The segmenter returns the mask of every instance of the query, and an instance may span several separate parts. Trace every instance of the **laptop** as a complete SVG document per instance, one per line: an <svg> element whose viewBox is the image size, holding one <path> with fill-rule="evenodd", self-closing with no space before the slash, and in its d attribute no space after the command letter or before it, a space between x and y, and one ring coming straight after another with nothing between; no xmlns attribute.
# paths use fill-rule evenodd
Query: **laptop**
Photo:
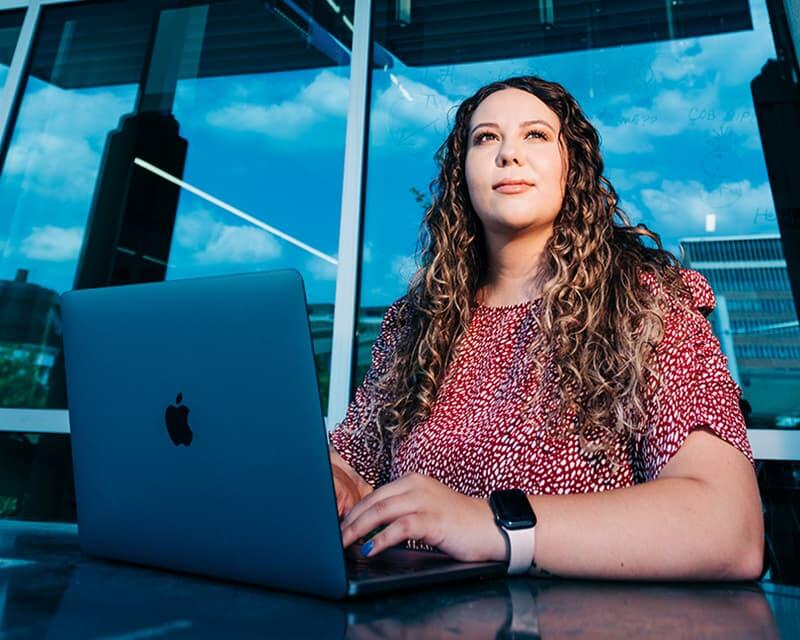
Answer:
<svg viewBox="0 0 800 640"><path fill-rule="evenodd" d="M70 291L61 300L65 362L80 548L89 555L334 598L338 598L470 577L504 575L504 563L461 563L443 554L395 548L368 560L355 561L343 550L303 282L294 269Z"/></svg>

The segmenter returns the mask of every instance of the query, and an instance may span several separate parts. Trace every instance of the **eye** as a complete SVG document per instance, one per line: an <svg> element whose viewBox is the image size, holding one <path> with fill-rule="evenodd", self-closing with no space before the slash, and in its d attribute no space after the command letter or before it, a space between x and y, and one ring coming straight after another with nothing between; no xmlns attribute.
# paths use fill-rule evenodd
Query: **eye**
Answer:
<svg viewBox="0 0 800 640"><path fill-rule="evenodd" d="M547 134L542 130L540 129L531 129L526 133L526 137L531 134L535 134L542 139L547 140L548 138Z"/></svg>
<svg viewBox="0 0 800 640"><path fill-rule="evenodd" d="M487 136L493 137L497 138L495 134L487 131L488 132L482 132L476 135L473 141L476 145L482 144L484 141L484 137Z"/></svg>
<svg viewBox="0 0 800 640"><path fill-rule="evenodd" d="M497 138L496 134L486 131L477 134L473 140L474 145L481 145L486 139ZM537 138L545 140L549 140L547 133L541 129L532 129L527 131L525 137L527 138L532 134Z"/></svg>

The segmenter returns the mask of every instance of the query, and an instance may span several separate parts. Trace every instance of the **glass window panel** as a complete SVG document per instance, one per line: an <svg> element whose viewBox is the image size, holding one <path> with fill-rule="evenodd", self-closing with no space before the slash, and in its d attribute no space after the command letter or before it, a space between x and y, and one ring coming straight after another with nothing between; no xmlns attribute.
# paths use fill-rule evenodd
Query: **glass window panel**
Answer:
<svg viewBox="0 0 800 640"><path fill-rule="evenodd" d="M25 10L15 10L11 11L0 12L0 92L2 91L8 74L8 69L10 65L24 18L25 14Z"/></svg>
<svg viewBox="0 0 800 640"><path fill-rule="evenodd" d="M66 408L59 321L59 294L70 289L292 267L304 275L313 326L321 392L327 402L352 27L353 3L303 0L203 2L134 0L44 7L9 148L0 173L0 365L14 380L13 389L0 383L0 407ZM188 185L205 193L205 198L189 192ZM5 40L0 22L0 56ZM178 187L159 172L181 181Z"/></svg>
<svg viewBox="0 0 800 640"><path fill-rule="evenodd" d="M601 135L606 174L621 196L621 205L635 223L643 222L660 234L665 246L708 278L718 298L725 297L732 326L738 327L725 354L736 362L745 399L753 407L748 419L753 427L796 428L800 420L797 317L783 249L792 243L779 228L776 201L767 172L769 156L759 130L751 83L776 52L765 1L668 3L658 2L467 2L420 0L410 3L375 0L373 16L376 60L373 68L357 360L353 384L359 383L366 369L379 318L388 305L404 293L415 266L413 259L420 222L429 198L427 187L436 174L433 155L450 130L455 106L484 84L514 75L533 74L561 83L575 96ZM744 262L761 259L764 251L779 263L756 268ZM763 314L743 303L756 301L781 310ZM793 253L788 266L796 265L799 257ZM748 348L759 344L758 355ZM787 329L773 332L773 324Z"/></svg>

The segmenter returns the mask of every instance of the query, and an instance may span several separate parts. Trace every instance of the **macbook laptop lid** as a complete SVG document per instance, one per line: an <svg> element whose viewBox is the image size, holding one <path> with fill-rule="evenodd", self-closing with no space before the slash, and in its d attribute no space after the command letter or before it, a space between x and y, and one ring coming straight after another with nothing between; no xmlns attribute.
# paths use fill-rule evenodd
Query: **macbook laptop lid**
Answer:
<svg viewBox="0 0 800 640"><path fill-rule="evenodd" d="M396 583L439 581L449 570L466 576L498 567L497 563L465 564L432 557L432 568L420 567L410 576L406 557L403 575L361 575L356 582L347 580L303 282L297 270L283 270L72 291L61 296L64 348L80 543L88 554L333 597L390 588Z"/></svg>

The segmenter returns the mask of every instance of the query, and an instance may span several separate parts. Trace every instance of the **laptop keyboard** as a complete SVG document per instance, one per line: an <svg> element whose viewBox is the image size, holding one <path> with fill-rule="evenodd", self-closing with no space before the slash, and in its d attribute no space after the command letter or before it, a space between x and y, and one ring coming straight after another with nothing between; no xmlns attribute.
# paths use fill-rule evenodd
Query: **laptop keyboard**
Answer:
<svg viewBox="0 0 800 640"><path fill-rule="evenodd" d="M421 572L453 565L455 561L443 554L435 554L420 552L410 552L406 551L394 554L390 550L374 558L357 560L348 556L346 567L348 577L357 580L417 574Z"/></svg>
<svg viewBox="0 0 800 640"><path fill-rule="evenodd" d="M352 579L359 580L398 576L418 573L421 569L417 567L413 567L397 565L378 564L370 565L364 565L353 562L347 564L347 576Z"/></svg>

